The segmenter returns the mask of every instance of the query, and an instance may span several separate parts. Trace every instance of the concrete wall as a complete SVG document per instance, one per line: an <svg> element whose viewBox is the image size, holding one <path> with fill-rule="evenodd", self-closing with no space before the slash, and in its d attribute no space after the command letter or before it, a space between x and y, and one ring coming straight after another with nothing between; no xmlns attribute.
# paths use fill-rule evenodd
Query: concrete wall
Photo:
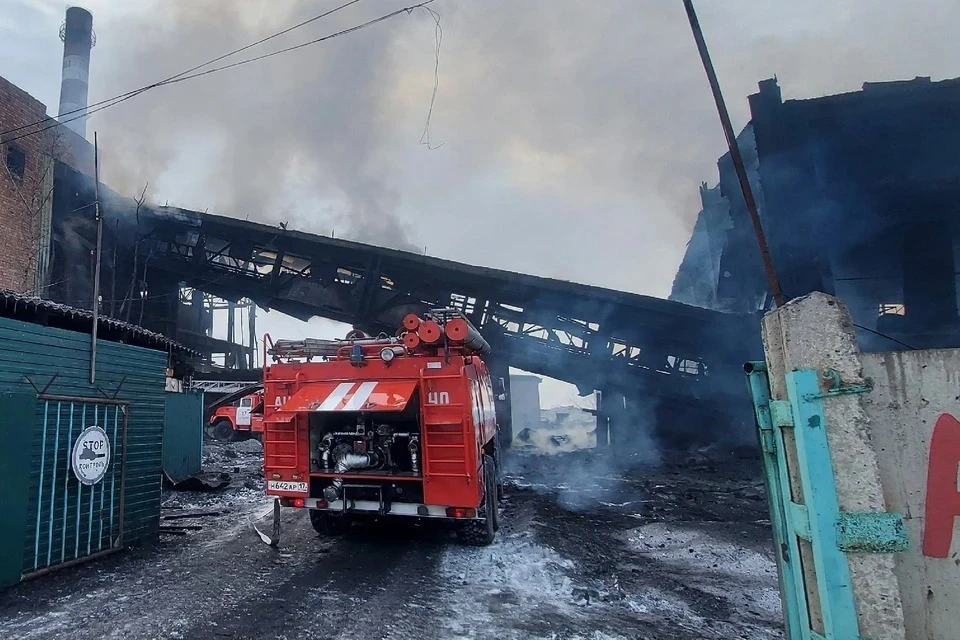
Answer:
<svg viewBox="0 0 960 640"><path fill-rule="evenodd" d="M870 422L870 434L877 456L887 510L904 515L910 540L910 550L895 556L897 576L900 586L908 638L947 638L960 636L960 494L958 490L958 466L960 460L960 349L866 354L861 356L864 374L874 385L874 390L863 398Z"/></svg>
<svg viewBox="0 0 960 640"><path fill-rule="evenodd" d="M846 553L860 637L935 640L960 637L960 498L960 421L960 349L860 354L849 310L837 299L818 292L793 301L764 318L764 340L772 400L787 400L786 374L796 370L837 371L844 385L871 385L871 391L827 396L822 402L833 475L812 478L807 490L834 485L841 512L858 513L890 512L902 515L909 535L909 550L898 553ZM807 588L810 626L822 634L824 619L820 609L810 543L801 544L801 568ZM795 440L783 430L793 501L803 503ZM820 384L827 389L829 375Z"/></svg>

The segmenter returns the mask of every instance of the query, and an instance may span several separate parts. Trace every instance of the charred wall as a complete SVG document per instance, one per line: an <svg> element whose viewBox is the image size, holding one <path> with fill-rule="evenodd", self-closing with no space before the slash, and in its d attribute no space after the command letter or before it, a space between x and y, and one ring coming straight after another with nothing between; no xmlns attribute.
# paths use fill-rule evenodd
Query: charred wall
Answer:
<svg viewBox="0 0 960 640"><path fill-rule="evenodd" d="M859 329L862 347L868 350L960 346L960 322L957 311L957 214L960 207L960 158L954 152L960 142L960 79L932 82L926 77L909 81L864 84L862 91L814 99L783 101L776 80L763 80L758 93L750 96L752 145L740 146L753 151L756 162L752 178L760 196L761 215L785 294L792 298L817 290L838 294L850 306ZM763 302L766 287L752 232L731 164L726 156L719 161L720 190L730 209L731 228L718 230L700 223L694 233L709 235L709 241L693 238L675 283L673 296L701 306L729 309ZM716 297L693 299L685 284L698 279L716 283ZM697 254L707 244L722 245L722 256L717 271L703 269L706 260ZM700 218L712 213L706 205Z"/></svg>
<svg viewBox="0 0 960 640"><path fill-rule="evenodd" d="M207 334L212 324L209 313L194 313L189 305L182 305L180 280L163 270L151 266L153 229L141 219L141 212L133 199L123 198L101 185L101 213L104 220L102 237L100 307L103 314L158 332L204 352L199 338ZM84 309L92 309L96 237L96 196L92 178L64 163L56 165L52 216L51 269L48 299Z"/></svg>

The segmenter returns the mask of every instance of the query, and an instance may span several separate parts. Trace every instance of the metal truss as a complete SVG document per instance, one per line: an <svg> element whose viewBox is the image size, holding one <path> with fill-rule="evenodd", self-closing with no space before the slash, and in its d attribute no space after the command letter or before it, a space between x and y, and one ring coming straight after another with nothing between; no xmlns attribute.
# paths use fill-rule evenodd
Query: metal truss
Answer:
<svg viewBox="0 0 960 640"><path fill-rule="evenodd" d="M584 394L601 387L695 401L723 392L726 378L741 382L740 368L750 348L736 336L750 333L748 319L658 299L572 283L460 264L454 262L180 209L159 208L140 216L150 228L143 239L150 244L151 267L177 278L184 285L227 300L249 298L265 309L274 309L302 319L321 316L377 332L394 332L404 314L442 305L459 309L477 326L494 349L497 362L572 383Z"/></svg>
<svg viewBox="0 0 960 640"><path fill-rule="evenodd" d="M189 388L194 391L198 391L222 394L234 393L249 387L251 383L248 381L231 381L209 380L202 380L194 379L190 381Z"/></svg>

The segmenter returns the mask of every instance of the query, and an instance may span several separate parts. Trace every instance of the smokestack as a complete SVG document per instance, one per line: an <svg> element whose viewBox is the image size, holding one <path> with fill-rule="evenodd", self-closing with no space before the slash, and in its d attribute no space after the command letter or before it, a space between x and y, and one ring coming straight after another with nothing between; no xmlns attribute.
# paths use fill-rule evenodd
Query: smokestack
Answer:
<svg viewBox="0 0 960 640"><path fill-rule="evenodd" d="M59 112L59 119L66 122L66 126L85 138L86 130L86 112L88 101L88 79L91 49L95 44L95 35L92 28L92 14L81 7L69 7L66 11L66 19L60 30L60 38L64 43L63 68Z"/></svg>

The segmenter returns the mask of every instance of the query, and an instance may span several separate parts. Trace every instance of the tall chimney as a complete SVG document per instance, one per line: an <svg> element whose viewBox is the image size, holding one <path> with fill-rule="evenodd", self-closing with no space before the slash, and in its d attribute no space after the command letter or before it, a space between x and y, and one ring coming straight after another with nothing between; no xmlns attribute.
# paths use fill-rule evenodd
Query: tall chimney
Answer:
<svg viewBox="0 0 960 640"><path fill-rule="evenodd" d="M95 43L95 37L92 27L93 18L91 13L81 7L69 7L66 11L66 19L60 30L60 38L64 43L63 68L59 112L59 118L65 125L85 138L88 100L88 79L90 60L90 52Z"/></svg>

